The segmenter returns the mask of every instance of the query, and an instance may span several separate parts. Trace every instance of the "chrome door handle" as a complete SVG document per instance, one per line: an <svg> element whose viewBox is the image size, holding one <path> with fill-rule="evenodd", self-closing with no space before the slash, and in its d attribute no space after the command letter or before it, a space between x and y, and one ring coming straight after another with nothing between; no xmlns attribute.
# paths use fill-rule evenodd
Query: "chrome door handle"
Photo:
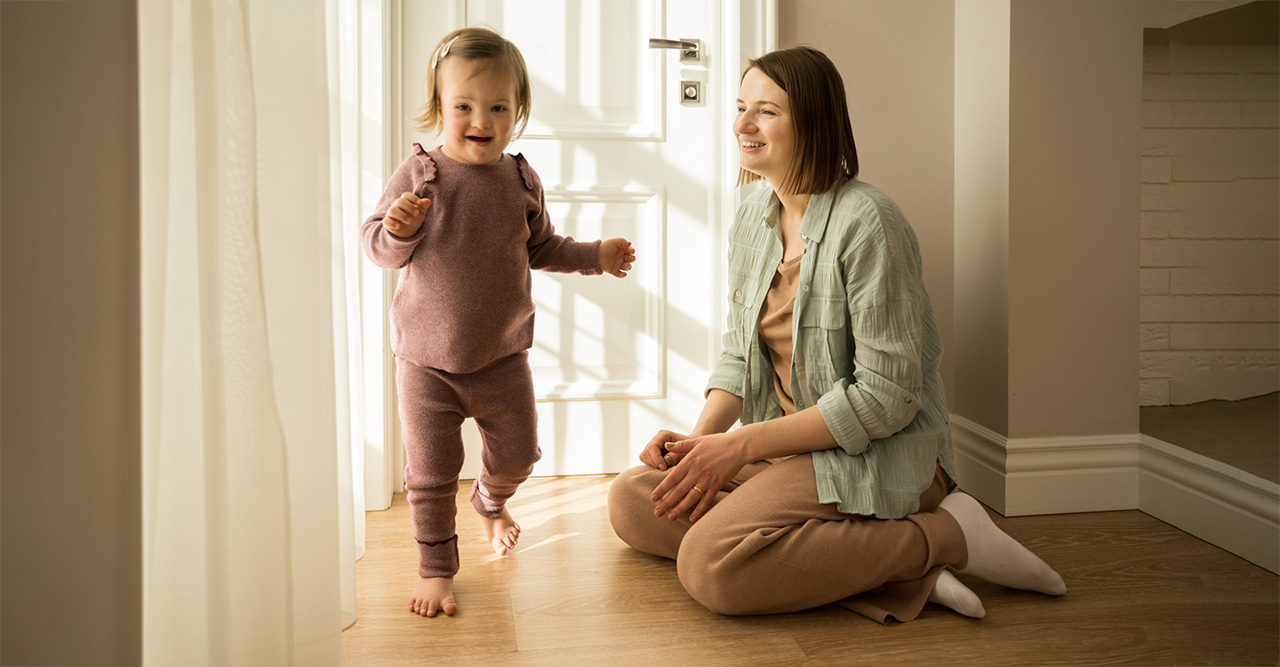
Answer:
<svg viewBox="0 0 1280 667"><path fill-rule="evenodd" d="M648 44L649 48L680 49L680 55L679 60L682 62L700 62L702 53L702 44L700 40L694 39L684 38L677 40L650 38Z"/></svg>

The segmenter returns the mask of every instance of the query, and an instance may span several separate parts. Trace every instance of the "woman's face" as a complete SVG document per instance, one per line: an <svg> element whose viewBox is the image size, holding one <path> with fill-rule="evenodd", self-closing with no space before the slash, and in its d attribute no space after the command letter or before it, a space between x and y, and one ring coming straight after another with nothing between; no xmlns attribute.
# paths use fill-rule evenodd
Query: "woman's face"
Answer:
<svg viewBox="0 0 1280 667"><path fill-rule="evenodd" d="M795 150L795 135L788 94L771 79L756 68L752 68L743 77L737 102L737 115L733 128L738 144L741 167L764 178L777 190L790 167Z"/></svg>

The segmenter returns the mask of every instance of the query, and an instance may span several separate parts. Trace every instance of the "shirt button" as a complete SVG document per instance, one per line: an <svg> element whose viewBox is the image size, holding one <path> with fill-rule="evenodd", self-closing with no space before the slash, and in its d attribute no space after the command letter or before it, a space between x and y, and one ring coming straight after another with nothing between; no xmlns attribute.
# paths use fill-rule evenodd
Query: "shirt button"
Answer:
<svg viewBox="0 0 1280 667"><path fill-rule="evenodd" d="M803 287L802 285L802 291L807 292L809 291L809 287L808 285L804 285Z"/></svg>
<svg viewBox="0 0 1280 667"><path fill-rule="evenodd" d="M742 296L742 292L739 290L740 291L735 291L735 296L740 298Z"/></svg>
<svg viewBox="0 0 1280 667"><path fill-rule="evenodd" d="M911 403L913 400L913 398L909 396L905 398L905 402L907 403Z"/></svg>

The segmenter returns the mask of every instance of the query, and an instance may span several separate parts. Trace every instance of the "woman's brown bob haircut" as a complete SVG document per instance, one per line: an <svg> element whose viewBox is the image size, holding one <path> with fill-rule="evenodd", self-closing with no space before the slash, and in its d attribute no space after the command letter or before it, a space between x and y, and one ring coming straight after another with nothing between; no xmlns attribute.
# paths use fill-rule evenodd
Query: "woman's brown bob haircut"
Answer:
<svg viewBox="0 0 1280 667"><path fill-rule="evenodd" d="M485 28L469 27L457 30L445 36L433 51L425 84L425 102L419 115L412 119L418 128L427 133L439 133L442 122L441 104L439 88L439 72L441 64L445 59L459 59L471 61L488 61L488 66L501 68L511 75L516 85L515 116L515 130L512 138L519 138L525 129L531 111L531 92L530 81L525 62L517 47L494 31Z"/></svg>
<svg viewBox="0 0 1280 667"><path fill-rule="evenodd" d="M772 80L787 93L796 141L796 149L780 188L782 192L790 194L816 194L828 191L837 181L857 176L859 167L842 78L832 61L820 51L804 46L775 51L750 61L743 75L755 68ZM740 169L738 185L761 179L760 175Z"/></svg>

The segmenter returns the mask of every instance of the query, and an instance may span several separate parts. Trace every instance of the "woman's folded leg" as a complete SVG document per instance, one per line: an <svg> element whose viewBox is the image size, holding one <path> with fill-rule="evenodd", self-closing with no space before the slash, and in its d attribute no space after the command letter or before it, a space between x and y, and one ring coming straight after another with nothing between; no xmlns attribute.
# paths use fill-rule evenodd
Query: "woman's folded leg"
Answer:
<svg viewBox="0 0 1280 667"><path fill-rule="evenodd" d="M683 538L692 525L686 515L674 520L654 515L656 505L649 497L668 473L644 464L623 472L612 481L608 502L610 522L618 537L637 550L675 560ZM748 464L717 494L717 503L746 481L770 467L770 463L761 461Z"/></svg>
<svg viewBox="0 0 1280 667"><path fill-rule="evenodd" d="M846 605L881 621L889 614L904 621L916 617L944 566L963 567L966 557L964 534L950 514L934 511L947 491L940 475L922 497L922 511L903 519L886 520L842 514L831 504L819 504L811 455L792 457L770 467L719 501L713 510L686 531L676 557L681 582L695 599L716 612L733 615L775 613L803 610L875 590L866 602Z"/></svg>

